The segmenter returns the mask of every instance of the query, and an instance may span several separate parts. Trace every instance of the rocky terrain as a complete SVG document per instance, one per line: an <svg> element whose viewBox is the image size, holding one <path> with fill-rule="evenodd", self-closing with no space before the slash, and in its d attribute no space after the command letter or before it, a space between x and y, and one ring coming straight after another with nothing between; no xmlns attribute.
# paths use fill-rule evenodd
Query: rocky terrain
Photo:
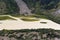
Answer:
<svg viewBox="0 0 60 40"><path fill-rule="evenodd" d="M28 8L26 3L22 0L15 0L20 10L20 14L28 14L26 15L31 14L31 10Z"/></svg>
<svg viewBox="0 0 60 40"><path fill-rule="evenodd" d="M47 29L36 29L38 30L34 29L30 29L32 30L26 29L22 30L1 30L0 33L0 40L60 40L60 31L59 30Z"/></svg>

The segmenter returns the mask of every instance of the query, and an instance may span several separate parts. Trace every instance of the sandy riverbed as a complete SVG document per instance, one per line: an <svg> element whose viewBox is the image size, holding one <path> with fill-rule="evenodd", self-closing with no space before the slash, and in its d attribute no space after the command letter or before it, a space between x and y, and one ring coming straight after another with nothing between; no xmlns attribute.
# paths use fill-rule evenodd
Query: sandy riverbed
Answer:
<svg viewBox="0 0 60 40"><path fill-rule="evenodd" d="M22 29L32 29L45 28L50 28L60 30L60 24L54 23L53 21L45 19L41 19L40 21L30 22L28 22L20 20L19 21L17 20L4 20L0 21L0 30L5 29L11 30ZM42 23L39 22L48 22L46 24Z"/></svg>

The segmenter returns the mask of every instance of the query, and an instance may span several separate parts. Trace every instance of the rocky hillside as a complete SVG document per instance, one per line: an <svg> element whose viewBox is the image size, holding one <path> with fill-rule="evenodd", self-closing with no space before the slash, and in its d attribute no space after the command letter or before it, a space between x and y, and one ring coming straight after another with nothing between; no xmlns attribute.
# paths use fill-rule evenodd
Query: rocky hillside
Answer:
<svg viewBox="0 0 60 40"><path fill-rule="evenodd" d="M22 0L15 0L20 10L19 13L22 14L29 14L27 15L31 14L31 11L28 7L26 3Z"/></svg>
<svg viewBox="0 0 60 40"><path fill-rule="evenodd" d="M30 12L40 15L45 15L49 18L47 19L50 19L58 23L60 23L59 20L60 22L60 11L59 13L60 9L60 0L23 0L28 6L32 11Z"/></svg>
<svg viewBox="0 0 60 40"><path fill-rule="evenodd" d="M0 15L5 14L16 15L17 15L18 12L19 14L19 9L15 1L13 0L0 0Z"/></svg>
<svg viewBox="0 0 60 40"><path fill-rule="evenodd" d="M0 33L0 40L60 40L60 31L59 30L47 29L34 29L28 30L30 29L25 29L23 30L1 30Z"/></svg>
<svg viewBox="0 0 60 40"><path fill-rule="evenodd" d="M22 14L25 15L29 14L28 15L32 14L43 15L44 15L48 17L48 19L50 19L60 24L59 20L60 22L60 11L59 13L60 9L60 0L0 0L0 14L4 14L17 15L21 14L20 15Z"/></svg>

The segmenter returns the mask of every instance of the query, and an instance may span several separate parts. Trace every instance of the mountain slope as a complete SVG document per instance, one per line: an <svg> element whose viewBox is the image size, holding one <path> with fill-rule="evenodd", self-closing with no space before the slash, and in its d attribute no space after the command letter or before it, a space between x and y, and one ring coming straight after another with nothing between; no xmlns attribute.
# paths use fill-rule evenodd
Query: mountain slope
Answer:
<svg viewBox="0 0 60 40"><path fill-rule="evenodd" d="M20 10L20 14L31 14L31 12L29 8L28 8L26 3L25 5L25 2L21 0L15 0Z"/></svg>
<svg viewBox="0 0 60 40"><path fill-rule="evenodd" d="M13 15L17 15L17 14L19 11L19 9L15 1L13 0L0 0L0 5L1 3L0 8L0 14L8 14Z"/></svg>
<svg viewBox="0 0 60 40"><path fill-rule="evenodd" d="M0 14L5 14L16 15L25 14L23 15L28 14L34 13L33 14L43 15L48 17L48 19L52 20L60 24L60 11L59 13L60 7L60 0L0 0L0 5L1 3L0 8Z"/></svg>
<svg viewBox="0 0 60 40"><path fill-rule="evenodd" d="M48 17L48 19L52 20L60 24L60 11L59 13L60 9L60 0L23 0L27 5L30 10L33 10L31 12L35 14L42 15L44 15Z"/></svg>

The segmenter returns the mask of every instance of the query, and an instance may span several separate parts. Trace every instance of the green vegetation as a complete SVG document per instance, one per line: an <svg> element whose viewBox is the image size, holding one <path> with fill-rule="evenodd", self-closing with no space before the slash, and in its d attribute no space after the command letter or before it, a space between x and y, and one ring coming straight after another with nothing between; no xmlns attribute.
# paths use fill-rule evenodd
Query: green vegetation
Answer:
<svg viewBox="0 0 60 40"><path fill-rule="evenodd" d="M41 15L34 14L26 16L22 15L14 16L15 17L21 18L21 20L26 21L39 21L41 19L48 19L48 17L44 15Z"/></svg>
<svg viewBox="0 0 60 40"><path fill-rule="evenodd" d="M19 39L24 40L34 40L32 39L36 40L34 39L41 40L50 40L51 39L58 38L59 40L60 36L60 30L48 29L28 29L16 30L8 30L2 29L4 30L0 30L0 38L4 37L8 37L8 39L15 38L17 40L21 40ZM50 39L48 39L48 38L49 38Z"/></svg>
<svg viewBox="0 0 60 40"><path fill-rule="evenodd" d="M44 15L40 15L34 14L35 15L30 15L33 17L45 19L48 19L48 17Z"/></svg>
<svg viewBox="0 0 60 40"><path fill-rule="evenodd" d="M48 17L44 15L41 15L33 14L31 15L26 16L22 15L19 15L17 17L17 15L13 17L24 18L39 18L44 19L48 19Z"/></svg>
<svg viewBox="0 0 60 40"><path fill-rule="evenodd" d="M38 18L30 17L22 17L21 20L26 21L39 21L39 19Z"/></svg>
<svg viewBox="0 0 60 40"><path fill-rule="evenodd" d="M8 16L0 16L0 20L16 20Z"/></svg>
<svg viewBox="0 0 60 40"><path fill-rule="evenodd" d="M34 16L38 18L38 17L42 18L46 18L58 23L60 23L60 14L59 17L56 17L50 14L54 13L56 10L60 9L60 0L23 0L27 5L29 9L31 9L32 14L40 15L38 16ZM2 15L7 14L16 16L20 15L19 12L20 9L19 8L16 2L14 1L16 0L0 0L0 6L1 4L0 9L0 15Z"/></svg>
<svg viewBox="0 0 60 40"><path fill-rule="evenodd" d="M14 15L18 15L19 13L19 9L15 1L13 0L0 0L0 6L1 4L0 9L0 14L4 14L2 15L7 14Z"/></svg>
<svg viewBox="0 0 60 40"><path fill-rule="evenodd" d="M22 33L27 32L37 32L46 33L53 32L51 33L55 32L59 32L60 34L60 30L48 29L43 29L45 28L41 29L27 29L15 30L5 30L7 29L0 30L0 35L3 34L7 34L5 33L9 34L13 34L15 32L19 33L22 32Z"/></svg>
<svg viewBox="0 0 60 40"><path fill-rule="evenodd" d="M57 8L59 5L60 0L24 0L22 1L26 2L29 8L33 8L37 10L35 11L42 9L44 9L48 10ZM43 11L44 10L42 10L42 11Z"/></svg>
<svg viewBox="0 0 60 40"><path fill-rule="evenodd" d="M39 17L44 17L45 16L49 19L55 22L60 24L60 14L59 17L53 16L55 14L51 15L51 14L55 12L56 10L60 9L60 0L23 0L25 3L26 1L26 3L28 6L32 11L32 13L40 15L44 15ZM58 13L57 12L57 14L58 14Z"/></svg>

